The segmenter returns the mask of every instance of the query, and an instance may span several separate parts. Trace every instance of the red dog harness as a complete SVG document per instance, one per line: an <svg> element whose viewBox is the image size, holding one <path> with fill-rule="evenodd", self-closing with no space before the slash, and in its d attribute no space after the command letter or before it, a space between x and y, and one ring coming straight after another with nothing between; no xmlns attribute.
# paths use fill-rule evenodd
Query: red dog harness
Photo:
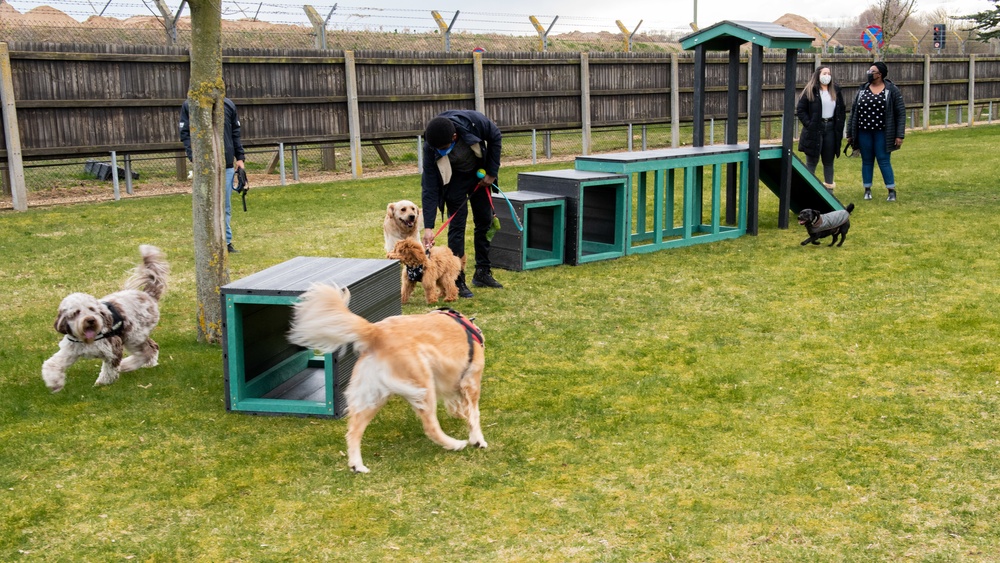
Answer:
<svg viewBox="0 0 1000 563"><path fill-rule="evenodd" d="M480 345L484 347L484 338L481 330L473 323L473 319L468 318L451 308L442 307L436 310L438 312L444 314L455 320L465 329L469 348L469 363L472 363L474 356L474 348L473 339Z"/></svg>

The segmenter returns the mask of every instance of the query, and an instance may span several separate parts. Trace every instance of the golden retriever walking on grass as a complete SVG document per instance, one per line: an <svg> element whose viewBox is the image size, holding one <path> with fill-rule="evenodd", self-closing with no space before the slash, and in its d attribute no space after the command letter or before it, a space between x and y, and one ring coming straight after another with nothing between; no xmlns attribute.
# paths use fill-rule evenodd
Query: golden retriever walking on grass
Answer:
<svg viewBox="0 0 1000 563"><path fill-rule="evenodd" d="M422 422L425 433L435 443L449 450L461 450L469 443L482 448L487 447L480 425L478 402L485 360L483 335L470 320L451 310L438 310L424 315L395 315L374 324L348 310L349 290L317 283L303 294L295 305L288 339L292 343L325 353L338 353L352 344L358 355L346 393L348 416L347 447L349 467L356 472L366 473L370 470L363 464L360 443L367 426L392 395L399 395L408 401ZM458 440L445 434L441 428L436 414L438 398L443 401L449 414L468 421L469 440Z"/></svg>

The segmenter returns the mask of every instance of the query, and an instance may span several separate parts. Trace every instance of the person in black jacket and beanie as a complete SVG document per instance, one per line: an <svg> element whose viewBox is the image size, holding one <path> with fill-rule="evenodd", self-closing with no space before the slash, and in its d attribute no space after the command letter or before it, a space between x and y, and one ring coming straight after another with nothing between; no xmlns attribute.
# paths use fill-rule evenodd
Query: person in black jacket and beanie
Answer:
<svg viewBox="0 0 1000 563"><path fill-rule="evenodd" d="M839 156L846 118L845 104L839 84L833 81L832 73L829 67L821 66L816 69L806 84L798 100L796 114L803 126L799 141L799 150L806 154L806 167L815 175L817 165L822 159L824 175L824 186L832 193L835 187L834 172L834 159Z"/></svg>
<svg viewBox="0 0 1000 563"><path fill-rule="evenodd" d="M244 167L245 152L241 142L241 128L236 105L228 98L223 99L225 120L223 138L225 153L225 194L224 201L225 235L227 246L227 252L232 253L238 252L232 244L231 213L231 198L236 170ZM189 107L187 99L182 104L179 123L180 137L183 144L189 161L193 158L190 137Z"/></svg>
<svg viewBox="0 0 1000 563"><path fill-rule="evenodd" d="M491 188L496 181L500 164L502 135L496 124L483 114L472 110L448 110L428 121L424 134L422 184L422 200L424 223L423 244L429 248L433 245L435 220L438 209L448 214L448 246L456 256L465 261L465 231L469 208L471 207L474 226L473 238L476 264L472 282L477 287L503 288L492 276L489 254L490 244L487 235L494 217ZM464 270L456 281L460 297L471 298L473 294L466 284ZM479 178L477 172L484 169L485 177Z"/></svg>
<svg viewBox="0 0 1000 563"><path fill-rule="evenodd" d="M868 71L868 82L861 85L854 99L846 134L848 143L859 148L862 156L862 176L865 200L872 199L871 190L875 160L877 161L888 193L887 201L896 201L896 188L893 170L890 159L891 152L900 148L904 140L906 118L904 101L900 90L887 78L888 70L886 64L880 61L874 63Z"/></svg>

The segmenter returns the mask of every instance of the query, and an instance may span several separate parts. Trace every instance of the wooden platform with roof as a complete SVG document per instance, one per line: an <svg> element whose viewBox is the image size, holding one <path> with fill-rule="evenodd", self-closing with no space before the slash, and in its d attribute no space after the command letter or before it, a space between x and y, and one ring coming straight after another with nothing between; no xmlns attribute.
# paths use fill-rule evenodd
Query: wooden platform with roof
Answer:
<svg viewBox="0 0 1000 563"><path fill-rule="evenodd" d="M704 146L705 98L705 60L707 51L727 51L729 55L728 104L725 143L736 144L739 109L739 81L740 49L745 44L750 43L750 66L747 91L748 135L748 161L747 232L756 236L758 229L760 162L764 156L761 151L760 134L763 99L763 49L784 49L786 54L782 137L777 185L768 185L779 197L779 228L787 228L792 198L795 120L796 70L798 50L810 47L814 37L774 23L749 21L723 21L681 38L682 48L694 51L694 146ZM833 208L841 208L835 198L818 196ZM735 193L736 188L731 175L726 193ZM734 210L727 209L727 217L731 220ZM821 187L817 180L815 187Z"/></svg>

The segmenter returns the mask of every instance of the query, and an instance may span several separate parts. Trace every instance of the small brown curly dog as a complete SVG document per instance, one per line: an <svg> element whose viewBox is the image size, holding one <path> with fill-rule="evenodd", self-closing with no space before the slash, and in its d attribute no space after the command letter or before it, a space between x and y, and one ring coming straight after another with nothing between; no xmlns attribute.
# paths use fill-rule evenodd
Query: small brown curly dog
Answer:
<svg viewBox="0 0 1000 563"><path fill-rule="evenodd" d="M401 301L404 305L408 302L418 281L423 284L427 304L438 303L439 291L443 293L445 302L455 301L458 297L456 281L464 265L460 259L454 256L453 252L446 246L432 247L429 252L425 251L423 245L411 239L405 239L397 242L387 257L399 260L407 269L402 278Z"/></svg>

